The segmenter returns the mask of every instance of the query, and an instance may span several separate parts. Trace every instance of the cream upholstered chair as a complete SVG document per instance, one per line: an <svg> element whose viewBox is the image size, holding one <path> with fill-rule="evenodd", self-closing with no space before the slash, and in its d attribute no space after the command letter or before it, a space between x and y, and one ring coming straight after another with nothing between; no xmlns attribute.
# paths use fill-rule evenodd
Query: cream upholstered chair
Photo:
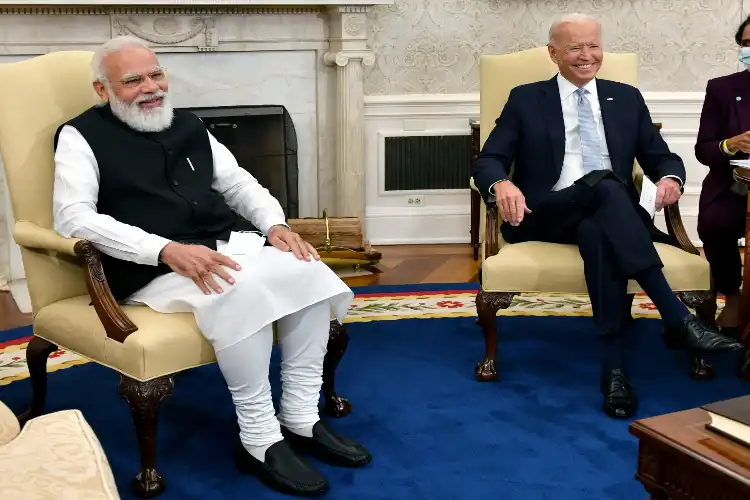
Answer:
<svg viewBox="0 0 750 500"><path fill-rule="evenodd" d="M478 323L484 330L486 346L485 359L477 364L475 374L479 381L497 380L497 312L510 306L514 296L526 292L587 294L582 259L576 246L538 242L510 244L503 241L500 231L500 221L495 203L485 205L482 197L480 217L480 236L481 262L480 273L481 289L477 296ZM550 79L557 73L557 66L550 60L546 46L504 55L485 55L480 58L480 145L484 144L504 106L511 89L521 84ZM664 266L664 271L670 285L687 305L695 308L700 318L714 323L716 308L708 263L692 244L684 228L677 203L664 211L671 244L654 243ZM637 86L637 58L635 54L605 53L598 77ZM691 375L696 378L711 378L714 370L701 358L694 356L692 360ZM639 189L643 173L639 166L634 164L634 178ZM628 289L630 294L641 292L637 284L631 280ZM472 189L477 189L471 181Z"/></svg>
<svg viewBox="0 0 750 500"><path fill-rule="evenodd" d="M95 500L119 500L120 498L109 463L96 435L79 410L64 410L41 416L28 421L22 431L16 416L0 401L0 492L0 499L13 499L56 500L64 497Z"/></svg>
<svg viewBox="0 0 750 500"><path fill-rule="evenodd" d="M130 402L141 453L140 471L133 484L139 494L153 496L163 489L163 480L156 470L156 437L158 407L161 400L172 393L175 373L215 362L213 349L200 333L191 314L159 314L144 306L119 306L111 295L102 269L98 251L88 241L63 238L53 231L52 197L54 170L53 137L57 127L98 102L92 87L90 70L91 52L68 51L53 53L10 64L0 65L0 151L5 169L15 221L14 239L20 245L32 305L34 338L28 343L27 358L33 392L31 408L19 418L22 424L42 413L46 391L46 364L48 355L59 346L121 373L119 392ZM324 369L324 389L325 410L331 416L342 417L352 409L347 400L336 395L334 388L334 373L348 343L347 330L333 319Z"/></svg>

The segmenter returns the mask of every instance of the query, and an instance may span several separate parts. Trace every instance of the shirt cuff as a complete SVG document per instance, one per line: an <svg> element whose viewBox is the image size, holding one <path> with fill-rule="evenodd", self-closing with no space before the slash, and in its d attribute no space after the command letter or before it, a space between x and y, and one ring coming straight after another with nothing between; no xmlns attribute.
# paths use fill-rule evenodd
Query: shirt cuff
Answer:
<svg viewBox="0 0 750 500"><path fill-rule="evenodd" d="M680 187L683 187L683 183L682 179L677 176L673 175L669 175L662 177L662 179L671 178L677 180L680 185Z"/></svg>
<svg viewBox="0 0 750 500"><path fill-rule="evenodd" d="M283 226L291 230L291 227L284 221L280 222L272 223L264 230L260 230L267 238L269 231L270 233L270 229L276 226Z"/></svg>
<svg viewBox="0 0 750 500"><path fill-rule="evenodd" d="M157 235L150 234L143 242L141 251L136 261L139 264L155 266L159 265L159 257L162 249L172 241Z"/></svg>
<svg viewBox="0 0 750 500"><path fill-rule="evenodd" d="M493 188L497 183L509 180L509 179L505 178L507 179L501 179L493 183L489 188L489 196L488 200L490 201L494 201L495 199L495 193Z"/></svg>

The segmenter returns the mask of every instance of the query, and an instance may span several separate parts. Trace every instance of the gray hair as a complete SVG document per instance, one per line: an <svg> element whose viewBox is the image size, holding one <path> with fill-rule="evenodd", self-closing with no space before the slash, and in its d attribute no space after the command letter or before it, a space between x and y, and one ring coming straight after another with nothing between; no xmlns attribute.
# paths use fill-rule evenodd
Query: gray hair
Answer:
<svg viewBox="0 0 750 500"><path fill-rule="evenodd" d="M548 43L550 45L554 44L556 38L560 27L565 24L573 22L591 21L596 23L598 28L601 30L601 24L596 18L588 14L576 13L570 13L572 14L567 14L560 17L555 20L549 28Z"/></svg>
<svg viewBox="0 0 750 500"><path fill-rule="evenodd" d="M92 59L91 64L94 82L107 83L107 74L104 62L105 57L109 54L117 52L125 48L134 47L142 47L151 50L146 42L136 37L128 36L118 36L108 41L99 47L95 52Z"/></svg>

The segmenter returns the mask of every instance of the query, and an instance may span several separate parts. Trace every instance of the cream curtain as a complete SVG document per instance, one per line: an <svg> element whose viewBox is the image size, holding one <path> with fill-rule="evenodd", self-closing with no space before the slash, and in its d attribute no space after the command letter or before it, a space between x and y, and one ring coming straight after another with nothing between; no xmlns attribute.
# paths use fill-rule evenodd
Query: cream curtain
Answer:
<svg viewBox="0 0 750 500"><path fill-rule="evenodd" d="M8 228L9 226L8 220L10 216L8 212L8 207L9 203L5 178L4 169L0 164L0 291L8 290L8 283L10 279L10 267L9 263L10 259L10 236Z"/></svg>

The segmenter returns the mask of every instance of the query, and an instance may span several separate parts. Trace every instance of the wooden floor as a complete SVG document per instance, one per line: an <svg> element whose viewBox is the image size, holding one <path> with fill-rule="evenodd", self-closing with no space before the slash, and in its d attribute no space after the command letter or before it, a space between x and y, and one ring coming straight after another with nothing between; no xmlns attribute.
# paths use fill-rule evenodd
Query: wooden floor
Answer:
<svg viewBox="0 0 750 500"><path fill-rule="evenodd" d="M477 281L477 261L473 260L471 249L467 243L457 245L409 245L376 247L384 254L375 274L365 273L361 276L347 277L343 279L350 286L411 284L428 283L459 283ZM9 292L0 292L0 330L29 325L31 321L30 316L20 313Z"/></svg>

